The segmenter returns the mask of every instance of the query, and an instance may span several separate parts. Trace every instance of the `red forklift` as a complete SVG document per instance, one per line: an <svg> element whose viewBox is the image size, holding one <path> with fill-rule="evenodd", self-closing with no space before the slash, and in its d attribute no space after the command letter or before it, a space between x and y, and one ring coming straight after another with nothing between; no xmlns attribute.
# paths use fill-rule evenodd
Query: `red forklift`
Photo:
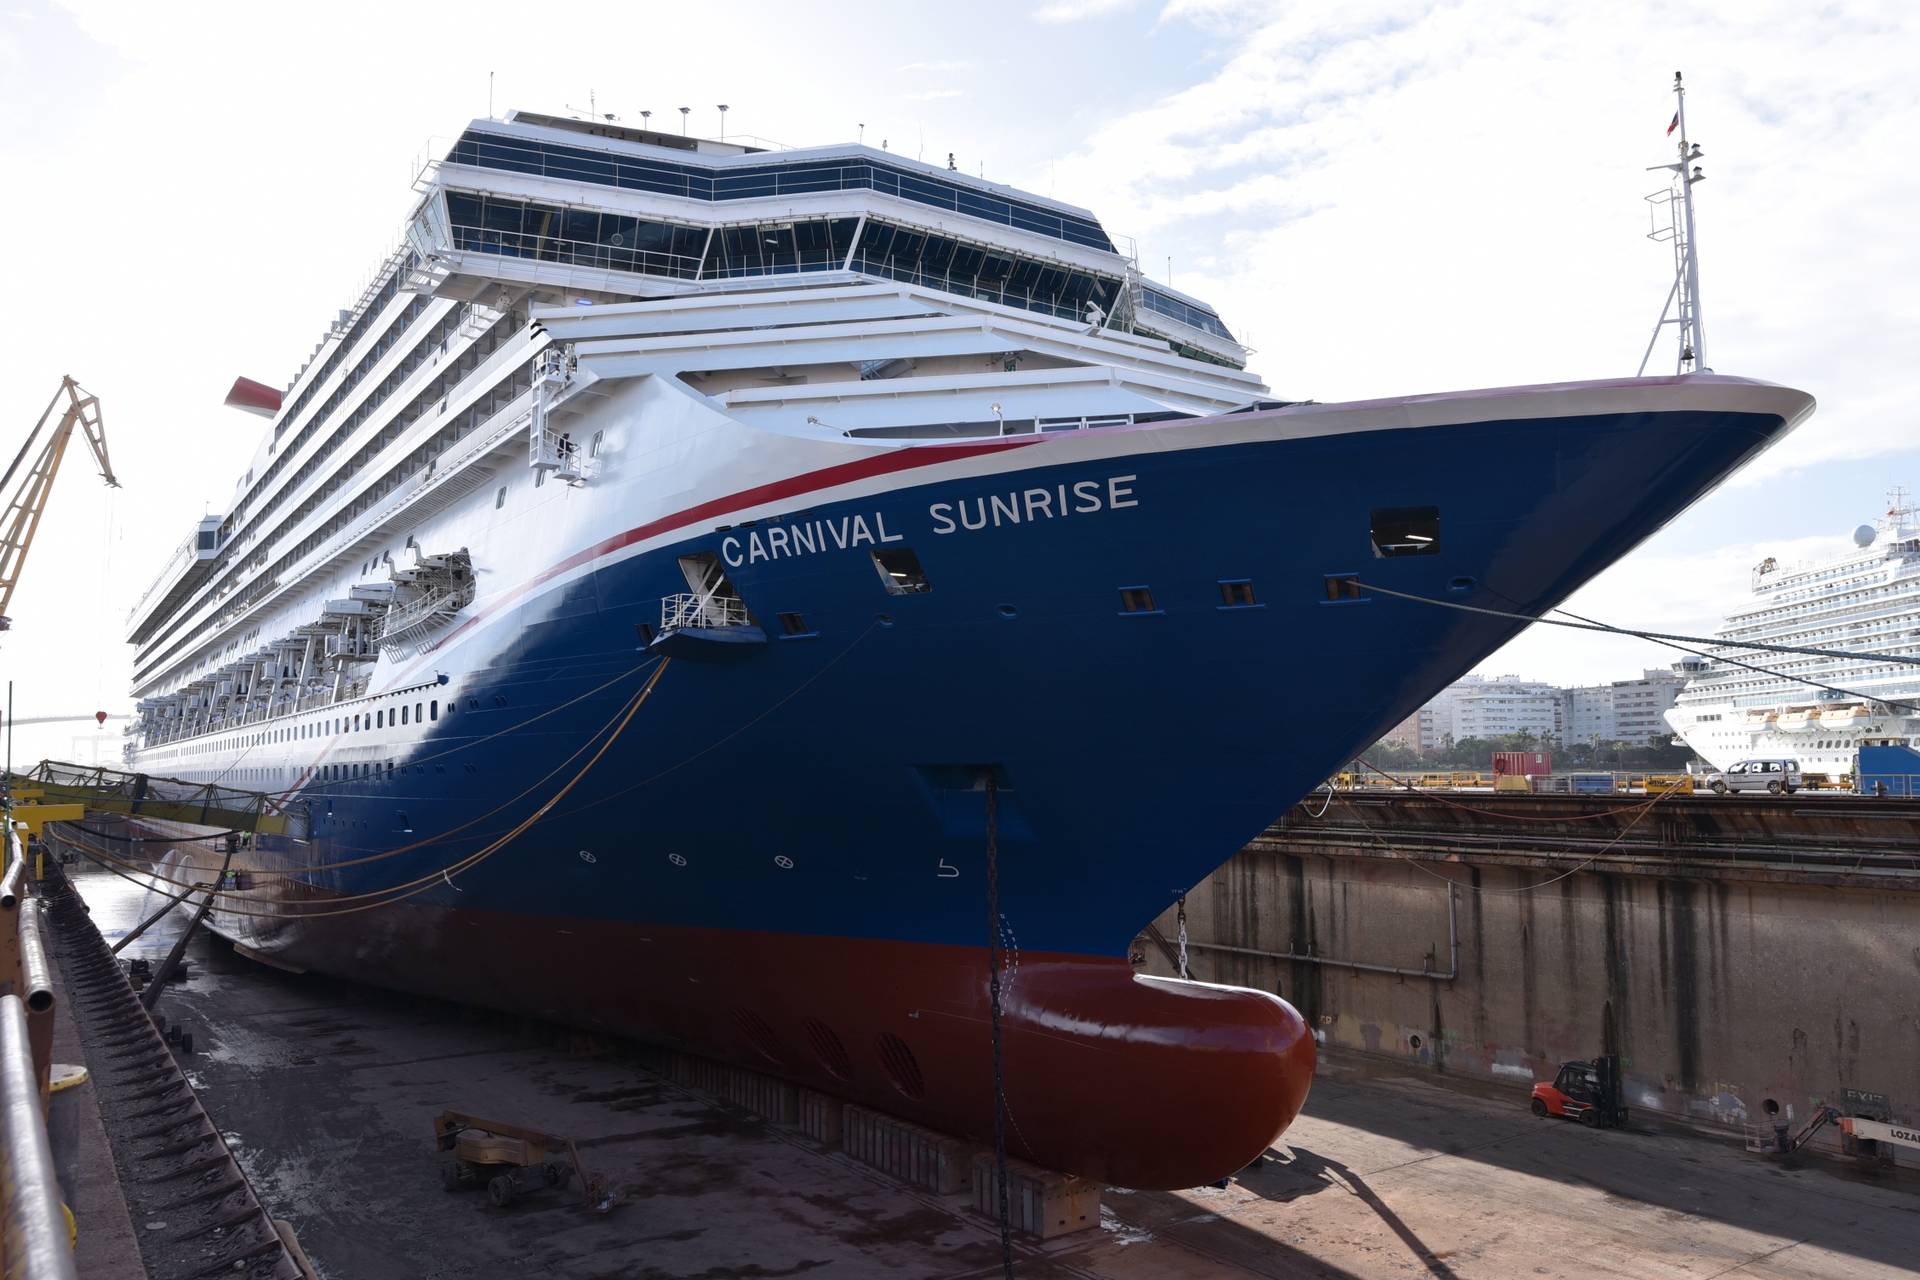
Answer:
<svg viewBox="0 0 1920 1280"><path fill-rule="evenodd" d="M1536 1083L1532 1089L1531 1109L1537 1117L1556 1116L1573 1119L1588 1127L1624 1127L1629 1113L1623 1103L1618 1055L1604 1054L1591 1061L1572 1061L1563 1063L1554 1081Z"/></svg>

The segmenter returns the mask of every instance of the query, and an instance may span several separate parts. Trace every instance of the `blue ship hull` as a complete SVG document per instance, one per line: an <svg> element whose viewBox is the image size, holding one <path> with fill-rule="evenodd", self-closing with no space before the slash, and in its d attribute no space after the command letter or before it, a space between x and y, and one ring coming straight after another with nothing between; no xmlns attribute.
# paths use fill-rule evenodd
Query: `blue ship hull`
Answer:
<svg viewBox="0 0 1920 1280"><path fill-rule="evenodd" d="M1010 1102L1026 1131L1015 1154L1133 1186L1191 1186L1254 1157L1303 1100L1313 1047L1296 1014L1269 993L1218 996L1132 978L1124 957L1140 929L1352 756L1516 633L1520 623L1366 592L1365 586L1528 615L1551 608L1790 427L1784 414L1688 410L1477 422L1226 444L910 486L628 554L602 553L486 623L490 660L406 698L444 710L372 777L308 781L312 839L265 843L258 856L296 878L303 911L221 918L221 927L254 947L315 968L684 1045L978 1137L991 1129L991 1099L977 1088L983 1034L988 767L995 779L1002 934L1014 956ZM742 662L668 661L644 648L665 596L687 589L678 556L715 552L770 640ZM1375 558L1369 510L1438 506L1439 554ZM1131 1108L1184 1092L1127 1140L1080 1121L1035 1119L1090 1106ZM869 551L911 547L931 589L889 595ZM905 1084L891 1050L862 1051L889 1038L918 1045ZM1329 601L1329 576L1357 577L1363 598ZM1125 610L1121 590L1145 587L1153 607ZM1180 1153L1151 1151L1155 1123ZM367 905L401 885L404 905Z"/></svg>

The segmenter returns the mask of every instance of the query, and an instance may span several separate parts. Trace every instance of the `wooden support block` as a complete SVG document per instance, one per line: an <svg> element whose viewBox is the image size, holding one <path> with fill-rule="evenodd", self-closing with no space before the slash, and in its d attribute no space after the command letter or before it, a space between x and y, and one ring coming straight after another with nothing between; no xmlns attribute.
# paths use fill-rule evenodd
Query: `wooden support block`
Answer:
<svg viewBox="0 0 1920 1280"><path fill-rule="evenodd" d="M1100 1185L1089 1180L1048 1170L1011 1158L1007 1161L1010 1220L1013 1230L1046 1239L1100 1225ZM977 1211L998 1222L999 1208L995 1159L991 1152L981 1152L973 1158L974 1205Z"/></svg>
<svg viewBox="0 0 1920 1280"><path fill-rule="evenodd" d="M799 1120L798 1088L792 1084L761 1073L737 1068L726 1068L721 1094L729 1101L774 1123L795 1125Z"/></svg>
<svg viewBox="0 0 1920 1280"><path fill-rule="evenodd" d="M797 1092L798 1124L804 1134L832 1148L840 1148L843 1140L843 1110L846 1104L841 1100L812 1090L801 1088Z"/></svg>
<svg viewBox="0 0 1920 1280"><path fill-rule="evenodd" d="M842 1125L843 1144L847 1153L908 1183L942 1194L971 1194L976 1148L968 1142L850 1103L844 1109Z"/></svg>

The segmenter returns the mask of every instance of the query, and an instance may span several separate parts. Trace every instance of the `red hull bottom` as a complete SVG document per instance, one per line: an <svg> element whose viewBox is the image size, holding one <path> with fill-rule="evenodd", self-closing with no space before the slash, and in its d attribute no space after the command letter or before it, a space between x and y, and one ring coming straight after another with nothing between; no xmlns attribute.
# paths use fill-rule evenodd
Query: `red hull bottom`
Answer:
<svg viewBox="0 0 1920 1280"><path fill-rule="evenodd" d="M986 1145L993 1137L990 1014L985 948L572 920L410 906L387 907L376 930L366 916L301 922L227 918L219 924L253 947L322 972L664 1044L779 1077ZM1316 1062L1314 1039L1297 1012L1274 994L1138 976L1117 958L1025 953L1010 957L1002 1008L1008 1153L1054 1169L1137 1190L1194 1187L1249 1165L1291 1123L1305 1100Z"/></svg>

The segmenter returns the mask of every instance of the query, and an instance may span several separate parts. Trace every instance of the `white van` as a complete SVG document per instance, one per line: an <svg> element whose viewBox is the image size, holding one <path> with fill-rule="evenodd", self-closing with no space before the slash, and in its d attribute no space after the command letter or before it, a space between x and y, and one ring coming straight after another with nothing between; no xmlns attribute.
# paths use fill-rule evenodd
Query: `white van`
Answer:
<svg viewBox="0 0 1920 1280"><path fill-rule="evenodd" d="M1773 758L1746 760L1730 765L1726 769L1708 774L1704 785L1718 794L1745 791L1762 791L1774 794L1793 794L1802 787L1802 780L1799 762L1794 759Z"/></svg>

